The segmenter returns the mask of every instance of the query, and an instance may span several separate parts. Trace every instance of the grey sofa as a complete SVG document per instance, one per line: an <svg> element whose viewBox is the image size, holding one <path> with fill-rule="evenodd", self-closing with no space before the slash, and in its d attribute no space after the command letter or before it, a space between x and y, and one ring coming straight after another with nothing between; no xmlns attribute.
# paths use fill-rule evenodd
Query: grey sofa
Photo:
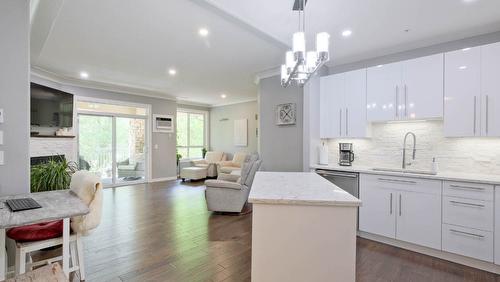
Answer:
<svg viewBox="0 0 500 282"><path fill-rule="evenodd" d="M221 173L217 180L209 180L205 181L206 189L205 194L208 211L227 212L241 212L248 198L254 177L262 162L258 157L258 155L252 155L248 161L243 164L241 171L241 176L239 175L225 174Z"/></svg>

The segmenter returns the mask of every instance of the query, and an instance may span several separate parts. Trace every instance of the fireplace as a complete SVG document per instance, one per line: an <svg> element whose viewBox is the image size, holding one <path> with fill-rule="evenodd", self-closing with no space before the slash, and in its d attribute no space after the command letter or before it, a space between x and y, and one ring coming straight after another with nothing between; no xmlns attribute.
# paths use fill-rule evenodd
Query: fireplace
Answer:
<svg viewBox="0 0 500 282"><path fill-rule="evenodd" d="M64 161L65 159L65 155L52 155L48 156L43 156L31 157L31 166L37 165L41 164L46 163L51 160L58 161Z"/></svg>

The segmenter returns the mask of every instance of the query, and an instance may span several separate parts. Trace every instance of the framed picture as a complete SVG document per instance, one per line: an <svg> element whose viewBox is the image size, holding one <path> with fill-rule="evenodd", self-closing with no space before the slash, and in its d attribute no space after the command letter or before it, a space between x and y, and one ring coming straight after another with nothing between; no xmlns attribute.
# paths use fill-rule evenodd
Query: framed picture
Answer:
<svg viewBox="0 0 500 282"><path fill-rule="evenodd" d="M276 124L279 125L294 125L296 122L296 104L294 103L287 103L285 104L280 104L276 106Z"/></svg>

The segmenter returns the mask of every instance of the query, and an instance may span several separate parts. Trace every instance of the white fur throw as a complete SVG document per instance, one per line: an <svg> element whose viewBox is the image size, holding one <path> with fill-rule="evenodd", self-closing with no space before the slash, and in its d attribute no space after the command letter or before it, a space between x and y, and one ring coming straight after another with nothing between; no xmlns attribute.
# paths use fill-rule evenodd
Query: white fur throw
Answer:
<svg viewBox="0 0 500 282"><path fill-rule="evenodd" d="M100 178L93 174L87 171L78 171L73 174L70 185L70 189L74 193L88 206L90 211L87 215L75 217L71 219L71 227L74 232L84 235L93 229L94 229L100 224L102 211L102 186Z"/></svg>

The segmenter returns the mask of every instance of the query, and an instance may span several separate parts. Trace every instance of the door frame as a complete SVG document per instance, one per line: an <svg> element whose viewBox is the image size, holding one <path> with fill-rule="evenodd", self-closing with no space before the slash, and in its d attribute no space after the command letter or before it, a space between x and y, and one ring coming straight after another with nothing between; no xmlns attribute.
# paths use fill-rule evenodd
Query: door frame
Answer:
<svg viewBox="0 0 500 282"><path fill-rule="evenodd" d="M112 184L104 186L107 187L115 187L147 183L151 181L152 177L152 128L151 121L152 117L151 104L144 104L117 100L80 96L75 96L74 102L75 116L76 122L74 122L76 135L76 158L78 158L79 150L79 123L78 116L81 114L86 115L103 116L107 116L112 118L113 125L112 126L113 130L112 134L113 176ZM116 117L135 118L144 119L146 124L146 135L145 133L146 143L146 172L144 180L116 183L116 175L113 174L116 169L116 153L114 152L116 149ZM147 114L143 116L139 115L133 115L104 112L96 112L92 111L78 110L77 106L77 102L88 102L106 104L110 104L120 106L125 106L145 108Z"/></svg>

